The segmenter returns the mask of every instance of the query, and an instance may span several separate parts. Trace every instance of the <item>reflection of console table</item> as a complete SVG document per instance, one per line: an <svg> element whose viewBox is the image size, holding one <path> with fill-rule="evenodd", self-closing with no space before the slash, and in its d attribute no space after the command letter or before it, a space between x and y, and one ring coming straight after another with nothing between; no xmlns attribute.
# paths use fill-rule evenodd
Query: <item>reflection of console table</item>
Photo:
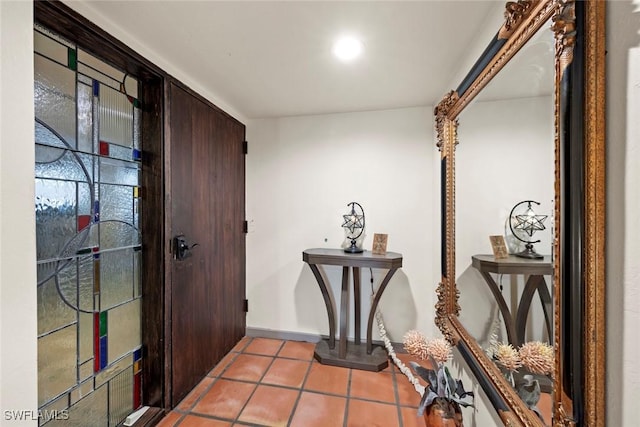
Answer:
<svg viewBox="0 0 640 427"><path fill-rule="evenodd" d="M360 253L346 253L341 249L308 249L303 252L303 261L308 263L317 281L323 296L327 311L329 323L329 339L321 340L316 346L314 356L319 362L324 364L373 371L380 371L388 366L388 359L385 348L372 344L372 325L378 303L385 289L396 270L402 266L402 254L388 252L384 255L375 255L367 251ZM360 338L360 267L388 269L387 273L374 296L368 319L366 345L362 344ZM317 265L334 265L343 267L342 276L342 285L340 301L340 335L339 344L337 350L335 343L335 320L334 307L326 284L319 270ZM349 318L349 267L353 272L354 316L354 342L347 342L347 329Z"/></svg>
<svg viewBox="0 0 640 427"><path fill-rule="evenodd" d="M474 255L472 259L472 264L483 276L497 302L505 323L509 343L516 347L524 343L524 338L528 313L533 296L537 289L543 309L549 339L553 340L552 317L553 309L551 297L543 275L553 275L553 266L548 255L541 260L521 258L512 255L505 259L495 259L493 255ZM490 273L503 274L515 274L530 275L527 280L518 305L515 321L505 301L500 289L494 280Z"/></svg>

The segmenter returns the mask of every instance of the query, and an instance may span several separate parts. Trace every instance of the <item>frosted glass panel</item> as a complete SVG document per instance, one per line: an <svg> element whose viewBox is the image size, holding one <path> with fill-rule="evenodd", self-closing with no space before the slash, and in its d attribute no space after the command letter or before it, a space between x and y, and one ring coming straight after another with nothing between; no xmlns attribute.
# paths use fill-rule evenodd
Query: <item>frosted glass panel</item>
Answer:
<svg viewBox="0 0 640 427"><path fill-rule="evenodd" d="M79 48L78 51L78 61L89 66L100 73L99 75L111 78L111 80L115 80L117 82L121 82L123 79L125 74L121 71L102 61L84 50Z"/></svg>
<svg viewBox="0 0 640 427"><path fill-rule="evenodd" d="M44 146L36 145L36 158L35 173L36 177L40 178L61 179L85 182L90 182L91 178L91 168L92 156L83 154L79 154L66 150Z"/></svg>
<svg viewBox="0 0 640 427"><path fill-rule="evenodd" d="M141 243L139 232L131 225L125 223L113 221L104 221L100 223L100 248L103 250L139 245Z"/></svg>
<svg viewBox="0 0 640 427"><path fill-rule="evenodd" d="M133 273L134 287L134 297L139 297L141 294L141 267L141 250L134 251L133 255L134 257L134 269Z"/></svg>
<svg viewBox="0 0 640 427"><path fill-rule="evenodd" d="M111 252L101 253L100 259L101 311L130 300L133 298L133 249L126 249ZM112 338L110 332L110 350L111 348Z"/></svg>
<svg viewBox="0 0 640 427"><path fill-rule="evenodd" d="M139 179L139 163L129 162L101 157L100 160L100 182L107 183L134 186L138 185Z"/></svg>
<svg viewBox="0 0 640 427"><path fill-rule="evenodd" d="M114 427L124 420L133 410L133 368L129 367L111 380L109 384L109 407L110 413L109 426Z"/></svg>
<svg viewBox="0 0 640 427"><path fill-rule="evenodd" d="M72 148L76 148L76 121L75 106L76 102L75 89L75 72L65 67L35 54L34 61L35 80L34 95L35 116L53 128Z"/></svg>
<svg viewBox="0 0 640 427"><path fill-rule="evenodd" d="M109 85L112 87L117 88L119 85L119 81L106 76L98 71L80 62L78 64L78 72L91 78L101 82Z"/></svg>
<svg viewBox="0 0 640 427"><path fill-rule="evenodd" d="M133 349L141 346L140 319L140 298L110 310L108 319L109 323L108 327L109 333L109 361L110 363Z"/></svg>
<svg viewBox="0 0 640 427"><path fill-rule="evenodd" d="M76 384L76 326L72 325L38 339L38 375L40 380L38 382L38 405L40 406L59 394L65 391Z"/></svg>
<svg viewBox="0 0 640 427"><path fill-rule="evenodd" d="M93 111L92 107L93 103L93 91L91 86L86 84L78 83L77 90L77 94L78 98L77 103L77 114L78 136L78 150L86 152L93 152Z"/></svg>
<svg viewBox="0 0 640 427"><path fill-rule="evenodd" d="M141 133L140 124L141 112L140 108L134 108L134 115L133 144L133 148L140 150L138 149L142 148L140 146L140 139Z"/></svg>
<svg viewBox="0 0 640 427"><path fill-rule="evenodd" d="M48 427L106 427L108 418L108 399L107 386L105 385L96 390L78 402L74 405L70 407L68 420L54 420L47 424Z"/></svg>
<svg viewBox="0 0 640 427"><path fill-rule="evenodd" d="M94 258L92 254L88 256L84 256L78 259L77 289L79 297L79 309L85 312L92 312L94 309L93 304L94 282Z"/></svg>
<svg viewBox="0 0 640 427"><path fill-rule="evenodd" d="M76 403L80 400L85 397L94 390L93 381L89 380L90 381L86 381L72 391L70 399L72 405Z"/></svg>
<svg viewBox="0 0 640 427"><path fill-rule="evenodd" d="M142 115L139 107L137 79L117 70L38 25L34 25L34 65L36 228L38 289L38 409L64 409L71 403L68 420L39 420L41 426L115 426L133 410L135 389L140 389L139 375L133 378L133 352L141 346L140 310L141 238L137 226L139 219L137 191L140 177L140 126Z"/></svg>
<svg viewBox="0 0 640 427"><path fill-rule="evenodd" d="M119 220L133 225L133 188L125 186L101 185L100 188L101 210L101 220Z"/></svg>
<svg viewBox="0 0 640 427"><path fill-rule="evenodd" d="M67 64L68 47L59 43L51 38L46 36L43 34L36 31L34 34L34 50L40 54L45 56L61 64Z"/></svg>
<svg viewBox="0 0 640 427"><path fill-rule="evenodd" d="M35 206L36 220L37 260L44 260L57 257L62 251L65 244L76 231L76 183L41 179L35 179L36 193Z"/></svg>
<svg viewBox="0 0 640 427"><path fill-rule="evenodd" d="M80 365L90 360L93 358L93 331L94 326L93 319L93 314L83 313L79 313L78 334L79 351L78 356ZM86 376L93 374L93 367L92 363L88 363L87 366L82 365L80 368L80 379L88 378Z"/></svg>
<svg viewBox="0 0 640 427"><path fill-rule="evenodd" d="M119 92L105 85L101 85L99 99L100 140L128 147L132 147L133 143L133 105L126 95Z"/></svg>
<svg viewBox="0 0 640 427"><path fill-rule="evenodd" d="M61 328L63 326L68 325L76 321L76 312L62 301L58 293L54 279L50 279L45 283L37 288L38 308L38 334L39 336L51 331Z"/></svg>
<svg viewBox="0 0 640 427"><path fill-rule="evenodd" d="M117 375L127 369L132 369L133 361L132 353L117 361L107 368L99 373L95 377L95 383L97 387L109 381Z"/></svg>
<svg viewBox="0 0 640 427"><path fill-rule="evenodd" d="M63 148L61 149L71 148L67 141L65 141L51 129L44 125L43 123L36 121L35 124L35 143L54 147ZM36 162L40 161L51 161L51 155L42 156L42 160L36 157ZM57 157L58 157L62 154L60 152Z"/></svg>
<svg viewBox="0 0 640 427"><path fill-rule="evenodd" d="M92 211L93 200L94 196L91 191L91 185L84 183L78 183L78 192L77 203L78 215L90 215Z"/></svg>

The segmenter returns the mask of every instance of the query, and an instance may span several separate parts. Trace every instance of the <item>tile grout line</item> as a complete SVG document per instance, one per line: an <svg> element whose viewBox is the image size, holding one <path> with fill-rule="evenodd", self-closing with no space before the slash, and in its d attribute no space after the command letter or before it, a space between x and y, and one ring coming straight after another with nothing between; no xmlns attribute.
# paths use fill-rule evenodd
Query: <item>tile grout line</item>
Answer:
<svg viewBox="0 0 640 427"><path fill-rule="evenodd" d="M255 387L247 399L235 418L233 423L242 422L239 418L247 406L249 402L254 395L258 388L261 384L262 380L273 364L277 357L276 355L280 352L283 346L284 346L285 340L281 340L280 346L273 356L263 355L265 354L259 355L265 357L265 356L273 358L261 376L255 384ZM255 355L256 354L242 352L241 354ZM245 349L249 346L245 346L244 349ZM253 339L250 341L253 342Z"/></svg>
<svg viewBox="0 0 640 427"><path fill-rule="evenodd" d="M311 370L311 367L313 363L313 356L312 358L308 363L307 370L303 379L302 383L300 384L298 396L295 401L290 415L288 421L287 426L289 426L292 422L300 400L301 398L302 393L304 389L304 385L306 382L308 377Z"/></svg>
<svg viewBox="0 0 640 427"><path fill-rule="evenodd" d="M209 377L209 373L214 369L215 369L217 365L201 380L202 381L207 378L211 378L212 380L211 384L205 388L203 392L196 398L192 404L185 409L178 408L179 404L171 410L187 413L191 412L195 407L202 399L211 389L217 383L221 376L227 368L237 357L239 353L234 356L231 359L220 373L220 375L213 377ZM225 358L235 352L231 351L225 355L219 363L225 360ZM189 395L188 393L183 400L187 398Z"/></svg>
<svg viewBox="0 0 640 427"><path fill-rule="evenodd" d="M349 410L351 398L351 388L352 374L352 370L353 369L349 368L347 387L347 393L346 397L345 410L343 423L343 427L348 427L348 420Z"/></svg>
<svg viewBox="0 0 640 427"><path fill-rule="evenodd" d="M396 402L396 409L398 417L399 427L404 427L402 415L402 412L400 404L400 399L397 382L396 374L395 369L391 369L392 380L393 386Z"/></svg>
<svg viewBox="0 0 640 427"><path fill-rule="evenodd" d="M215 369L217 365L212 368L203 379L208 378L212 378L212 382L200 395L187 409L183 410L178 408L179 404L171 410L175 412L182 415L181 416L176 423L174 423L173 427L179 426L184 420L188 415L192 414L195 407L202 399L220 379L222 374L235 360L240 353L234 352L233 349L223 356L219 363L223 362L229 355L235 354L227 364L222 370L219 375L213 378L209 377L209 373ZM253 338L249 338L249 342L251 342ZM190 395L188 393L185 399ZM198 415L200 413L194 412Z"/></svg>

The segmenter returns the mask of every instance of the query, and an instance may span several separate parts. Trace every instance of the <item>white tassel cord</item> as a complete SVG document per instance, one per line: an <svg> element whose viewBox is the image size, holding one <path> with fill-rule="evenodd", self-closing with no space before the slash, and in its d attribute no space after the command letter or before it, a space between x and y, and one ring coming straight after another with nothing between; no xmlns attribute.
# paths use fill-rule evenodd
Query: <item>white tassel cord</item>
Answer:
<svg viewBox="0 0 640 427"><path fill-rule="evenodd" d="M383 341L386 349L389 355L393 361L400 370L408 379L418 393L423 397L425 387L420 384L418 379L414 376L409 367L406 366L397 356L387 335L380 310L376 308L376 318L379 330L379 334Z"/></svg>

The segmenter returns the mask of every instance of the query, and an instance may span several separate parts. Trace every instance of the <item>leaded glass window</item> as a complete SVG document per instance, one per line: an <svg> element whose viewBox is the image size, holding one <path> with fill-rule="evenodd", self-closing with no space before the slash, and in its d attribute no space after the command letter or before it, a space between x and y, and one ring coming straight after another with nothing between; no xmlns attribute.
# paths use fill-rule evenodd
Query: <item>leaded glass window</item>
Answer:
<svg viewBox="0 0 640 427"><path fill-rule="evenodd" d="M141 168L140 123L141 115L138 82L136 78L114 68L45 28L37 25L34 29L35 105L35 152L38 318L38 406L44 416L40 418L39 425L115 426L141 405L141 258L140 211L139 187ZM68 420L47 419L45 415L67 410Z"/></svg>

